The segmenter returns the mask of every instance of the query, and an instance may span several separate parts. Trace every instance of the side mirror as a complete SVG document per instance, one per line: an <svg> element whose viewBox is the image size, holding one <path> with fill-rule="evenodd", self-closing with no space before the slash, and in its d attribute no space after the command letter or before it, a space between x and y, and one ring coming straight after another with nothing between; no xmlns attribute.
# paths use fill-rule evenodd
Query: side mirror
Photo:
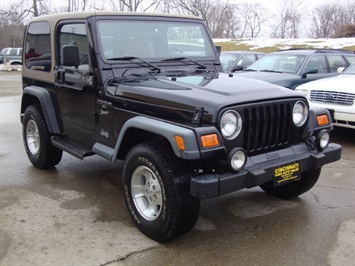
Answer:
<svg viewBox="0 0 355 266"><path fill-rule="evenodd" d="M244 68L242 65L237 65L235 66L229 71L233 73L237 71L241 71L245 69Z"/></svg>
<svg viewBox="0 0 355 266"><path fill-rule="evenodd" d="M78 67L80 64L80 57L79 50L78 46L74 45L66 45L62 46L62 51L61 55L62 55L61 61L64 66L71 66Z"/></svg>
<svg viewBox="0 0 355 266"><path fill-rule="evenodd" d="M315 67L308 67L310 68L306 68L305 70L302 74L302 78L306 78L307 76L307 74L313 74L318 73L318 69Z"/></svg>

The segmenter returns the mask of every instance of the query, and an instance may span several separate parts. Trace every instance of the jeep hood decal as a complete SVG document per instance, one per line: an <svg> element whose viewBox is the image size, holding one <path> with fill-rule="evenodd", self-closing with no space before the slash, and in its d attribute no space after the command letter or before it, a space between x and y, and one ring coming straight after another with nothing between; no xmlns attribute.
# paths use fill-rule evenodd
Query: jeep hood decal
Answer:
<svg viewBox="0 0 355 266"><path fill-rule="evenodd" d="M263 81L253 80L235 75L231 76L224 73L218 75L208 73L203 74L172 78L168 78L164 76L149 76L129 78L124 80L118 84L115 94L115 98L120 102L134 102L139 105L146 104L157 106L166 109L179 109L194 113L196 109L203 108L206 113L213 116L212 120L215 121L218 111L222 108L238 104L259 101L271 100L294 97L301 97L298 93L288 89L268 83Z"/></svg>

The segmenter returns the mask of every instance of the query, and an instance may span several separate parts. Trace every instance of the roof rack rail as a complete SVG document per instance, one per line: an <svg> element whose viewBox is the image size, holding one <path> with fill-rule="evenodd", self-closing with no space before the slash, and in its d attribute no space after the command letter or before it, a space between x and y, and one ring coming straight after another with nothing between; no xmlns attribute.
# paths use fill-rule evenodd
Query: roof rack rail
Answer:
<svg viewBox="0 0 355 266"><path fill-rule="evenodd" d="M351 53L355 54L355 51L340 49L317 49L316 53L330 53L334 52L335 53L339 52L346 53Z"/></svg>

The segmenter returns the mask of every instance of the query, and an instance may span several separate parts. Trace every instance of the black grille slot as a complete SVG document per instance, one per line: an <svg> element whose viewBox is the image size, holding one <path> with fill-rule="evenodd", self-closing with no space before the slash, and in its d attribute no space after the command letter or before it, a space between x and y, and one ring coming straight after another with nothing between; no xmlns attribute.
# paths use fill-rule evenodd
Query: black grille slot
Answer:
<svg viewBox="0 0 355 266"><path fill-rule="evenodd" d="M268 150L277 147L286 145L289 141L290 137L290 132L292 124L292 104L289 102L281 102L279 103L274 103L255 105L248 108L243 108L244 118L243 117L244 142L244 148L250 153L256 153L260 151Z"/></svg>

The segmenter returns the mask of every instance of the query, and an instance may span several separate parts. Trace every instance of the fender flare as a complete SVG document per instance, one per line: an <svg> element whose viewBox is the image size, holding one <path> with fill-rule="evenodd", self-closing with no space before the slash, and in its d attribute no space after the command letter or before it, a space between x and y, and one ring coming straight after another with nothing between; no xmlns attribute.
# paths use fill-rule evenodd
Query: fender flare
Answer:
<svg viewBox="0 0 355 266"><path fill-rule="evenodd" d="M27 104L25 100L27 95L33 96L33 97L37 98L40 103L42 109L46 124L50 133L56 134L60 134L61 133L58 121L55 110L50 94L47 89L37 86L29 86L25 88L24 87L21 106L21 122L23 122L22 119L25 108L31 104Z"/></svg>
<svg viewBox="0 0 355 266"><path fill-rule="evenodd" d="M117 158L122 142L127 131L131 128L142 129L140 130L148 131L155 134L160 135L165 138L169 141L174 152L177 157L190 160L196 159L200 159L201 157L200 151L195 132L190 129L150 118L141 116L136 116L126 121L122 128L114 148L109 147L99 143L95 143L93 147L93 151L98 154L108 159L113 161ZM185 150L183 151L179 149L176 143L175 138L176 135L182 136L184 140Z"/></svg>
<svg viewBox="0 0 355 266"><path fill-rule="evenodd" d="M330 114L328 110L324 108L318 107L313 107L309 109L309 117L307 125L307 131L309 136L311 136L317 134L320 130L325 129L332 131L333 129L332 119ZM317 118L318 115L327 115L329 123L328 125L320 126L318 125Z"/></svg>

